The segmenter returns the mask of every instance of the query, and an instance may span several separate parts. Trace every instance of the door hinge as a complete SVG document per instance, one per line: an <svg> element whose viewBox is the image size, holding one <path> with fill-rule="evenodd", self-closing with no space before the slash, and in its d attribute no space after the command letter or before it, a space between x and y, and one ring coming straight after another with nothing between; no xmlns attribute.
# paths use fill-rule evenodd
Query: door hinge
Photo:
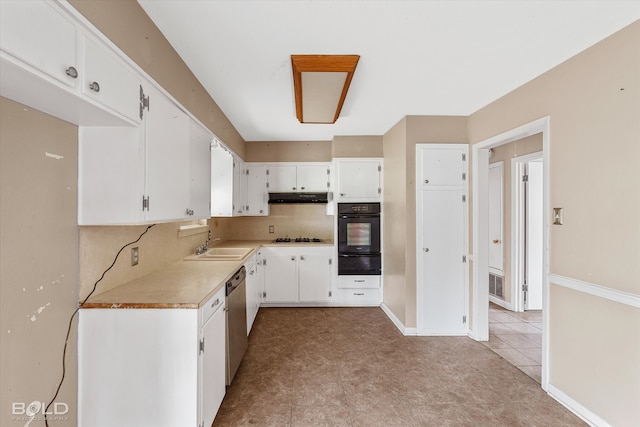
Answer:
<svg viewBox="0 0 640 427"><path fill-rule="evenodd" d="M466 155L464 152L462 155L462 160L463 162L466 161Z"/></svg>
<svg viewBox="0 0 640 427"><path fill-rule="evenodd" d="M466 195L462 195L462 201L463 203L466 202Z"/></svg>
<svg viewBox="0 0 640 427"><path fill-rule="evenodd" d="M266 291L264 292L263 293L263 298L265 298L265 300L267 295Z"/></svg>
<svg viewBox="0 0 640 427"><path fill-rule="evenodd" d="M463 315L463 324L466 324L467 322L467 316L465 315Z"/></svg>
<svg viewBox="0 0 640 427"><path fill-rule="evenodd" d="M142 206L142 210L145 211L149 211L150 198L147 195L146 198L143 194Z"/></svg>
<svg viewBox="0 0 640 427"><path fill-rule="evenodd" d="M143 119L143 114L145 107L149 112L149 107L150 103L149 100L149 96L144 97L144 93L143 88L140 84L140 112L139 110L140 119Z"/></svg>
<svg viewBox="0 0 640 427"><path fill-rule="evenodd" d="M467 262L467 257L468 256L464 255L462 257L462 262L465 263Z"/></svg>
<svg viewBox="0 0 640 427"><path fill-rule="evenodd" d="M466 173L462 173L462 180L465 181L466 179Z"/></svg>
<svg viewBox="0 0 640 427"><path fill-rule="evenodd" d="M528 179L529 177L526 173L524 176L523 174L522 181L524 182L528 182Z"/></svg>
<svg viewBox="0 0 640 427"><path fill-rule="evenodd" d="M203 353L204 351L204 337L201 341L200 339L199 346L199 353Z"/></svg>

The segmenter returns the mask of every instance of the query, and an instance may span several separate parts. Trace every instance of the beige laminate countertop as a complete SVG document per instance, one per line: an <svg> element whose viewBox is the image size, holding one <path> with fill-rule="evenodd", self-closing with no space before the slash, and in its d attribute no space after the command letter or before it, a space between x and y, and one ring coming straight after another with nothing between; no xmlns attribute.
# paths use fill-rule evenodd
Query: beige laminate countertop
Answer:
<svg viewBox="0 0 640 427"><path fill-rule="evenodd" d="M214 247L248 247L254 249L244 259L229 261L179 261L166 267L102 293L92 296L81 308L198 308L217 292L232 275L264 244L272 243L268 241L230 241L219 244Z"/></svg>
<svg viewBox="0 0 640 427"><path fill-rule="evenodd" d="M334 242L276 244L271 241L244 241L226 241L212 247L222 247L226 248L241 247L246 247L254 249L244 259L229 261L192 261L184 260L176 262L166 267L102 293L93 296L80 308L176 308L197 309L219 290L232 275L262 246L282 247L293 246L297 247L312 246L332 246Z"/></svg>

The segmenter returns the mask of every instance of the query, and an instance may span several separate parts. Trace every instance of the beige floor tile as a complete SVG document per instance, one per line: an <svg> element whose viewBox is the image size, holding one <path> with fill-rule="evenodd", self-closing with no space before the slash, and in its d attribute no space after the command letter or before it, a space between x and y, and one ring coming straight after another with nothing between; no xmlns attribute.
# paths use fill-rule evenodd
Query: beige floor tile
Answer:
<svg viewBox="0 0 640 427"><path fill-rule="evenodd" d="M530 339L526 336L521 334L495 334L495 337L499 339L507 344L513 348L533 348L540 347L540 344Z"/></svg>
<svg viewBox="0 0 640 427"><path fill-rule="evenodd" d="M515 366L525 366L538 365L538 363L523 354L519 351L515 349L494 349L494 351L500 355L506 360L511 363Z"/></svg>

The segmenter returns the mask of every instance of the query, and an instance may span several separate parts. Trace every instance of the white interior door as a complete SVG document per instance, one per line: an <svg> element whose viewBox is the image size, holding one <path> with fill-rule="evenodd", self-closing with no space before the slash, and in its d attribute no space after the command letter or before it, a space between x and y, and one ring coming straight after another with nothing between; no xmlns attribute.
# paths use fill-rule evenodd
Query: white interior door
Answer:
<svg viewBox="0 0 640 427"><path fill-rule="evenodd" d="M489 268L490 272L501 276L504 274L503 233L503 162L497 162L489 165L489 239L490 243L489 248Z"/></svg>
<svg viewBox="0 0 640 427"><path fill-rule="evenodd" d="M525 310L542 310L542 304L543 258L543 165L542 160L527 162L528 184L526 194L526 275L527 291L525 301Z"/></svg>

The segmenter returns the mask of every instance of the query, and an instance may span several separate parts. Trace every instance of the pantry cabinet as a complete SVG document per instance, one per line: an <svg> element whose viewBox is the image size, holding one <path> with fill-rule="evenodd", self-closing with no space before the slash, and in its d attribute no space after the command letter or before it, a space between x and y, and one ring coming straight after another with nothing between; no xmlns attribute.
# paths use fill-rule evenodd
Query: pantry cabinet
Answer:
<svg viewBox="0 0 640 427"><path fill-rule="evenodd" d="M380 201L382 196L382 159L334 159L334 164L337 177L336 200L339 202L373 202Z"/></svg>
<svg viewBox="0 0 640 427"><path fill-rule="evenodd" d="M161 427L211 425L225 394L225 300L223 287L199 309L129 309L93 308L80 310L78 333L78 426L150 425Z"/></svg>
<svg viewBox="0 0 640 427"><path fill-rule="evenodd" d="M269 247L263 248L265 277L264 278L264 303L306 303L327 302L331 300L332 294L332 247L312 247L308 246L302 247L286 246L288 247Z"/></svg>

